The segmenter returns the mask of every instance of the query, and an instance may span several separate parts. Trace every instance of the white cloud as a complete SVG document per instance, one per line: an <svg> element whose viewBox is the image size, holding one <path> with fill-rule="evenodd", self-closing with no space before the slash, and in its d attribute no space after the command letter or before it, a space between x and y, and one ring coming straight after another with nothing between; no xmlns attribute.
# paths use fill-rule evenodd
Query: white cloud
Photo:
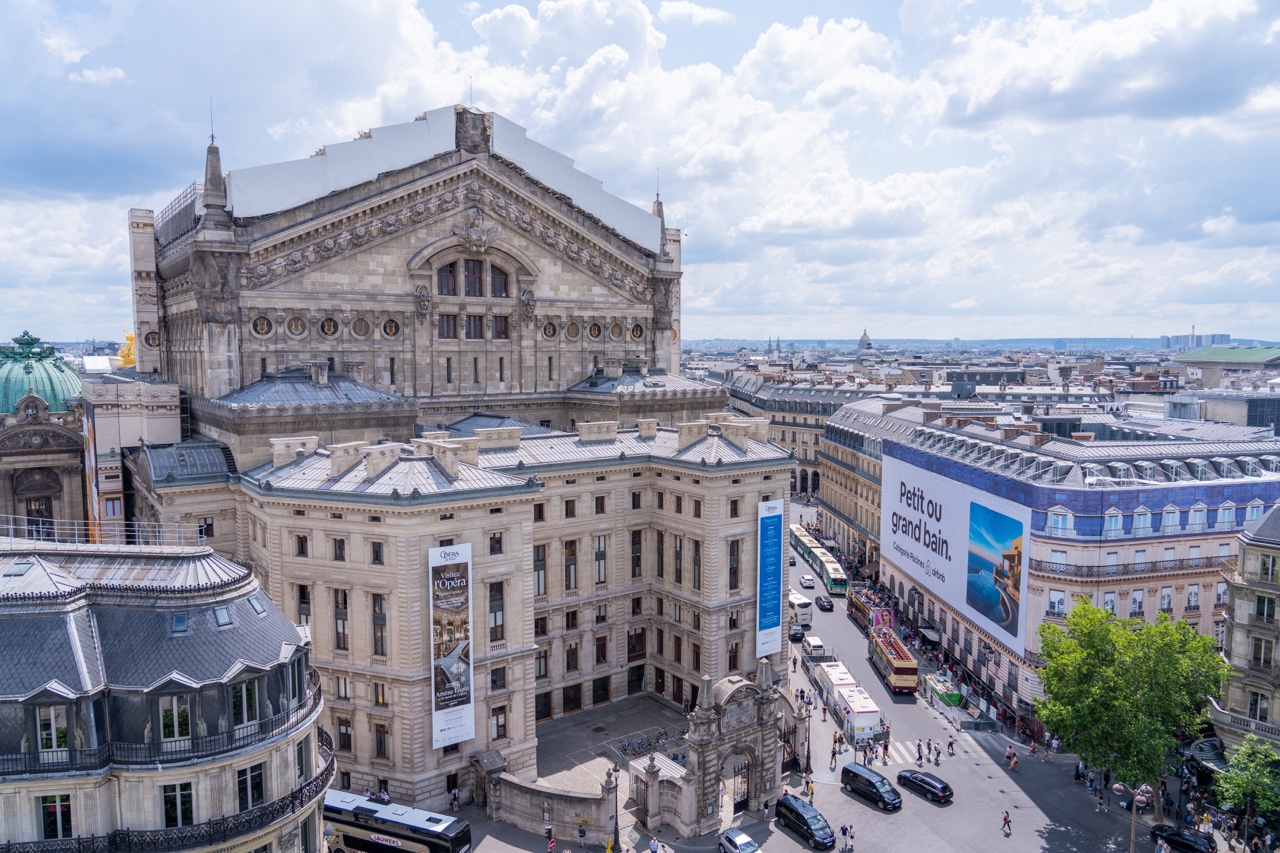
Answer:
<svg viewBox="0 0 1280 853"><path fill-rule="evenodd" d="M86 69L68 74L68 78L74 82L84 83L92 85L106 86L113 82L126 79L126 75L123 69L116 67L102 67L94 69Z"/></svg>
<svg viewBox="0 0 1280 853"><path fill-rule="evenodd" d="M658 19L664 22L682 20L687 20L694 25L711 24L731 24L735 22L734 15L724 10L716 8L703 6L686 0L663 0L659 8Z"/></svg>

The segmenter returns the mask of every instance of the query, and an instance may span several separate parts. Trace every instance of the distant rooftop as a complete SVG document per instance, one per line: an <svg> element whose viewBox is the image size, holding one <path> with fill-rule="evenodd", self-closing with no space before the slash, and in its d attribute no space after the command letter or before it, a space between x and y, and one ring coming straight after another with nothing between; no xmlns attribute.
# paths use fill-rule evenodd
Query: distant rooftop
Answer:
<svg viewBox="0 0 1280 853"><path fill-rule="evenodd" d="M1198 349L1178 356L1174 360L1183 363L1199 363L1210 364L1214 363L1265 366L1273 366L1280 362L1280 347L1272 346L1217 346Z"/></svg>

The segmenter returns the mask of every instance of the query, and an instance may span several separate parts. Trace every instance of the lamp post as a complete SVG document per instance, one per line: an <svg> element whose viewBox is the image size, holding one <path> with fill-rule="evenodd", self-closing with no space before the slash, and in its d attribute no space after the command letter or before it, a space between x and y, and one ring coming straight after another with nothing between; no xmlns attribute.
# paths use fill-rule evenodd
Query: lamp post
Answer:
<svg viewBox="0 0 1280 853"><path fill-rule="evenodd" d="M805 766L804 770L805 774L812 774L811 755L811 722L813 711L810 699L806 696L805 702L806 740Z"/></svg>
<svg viewBox="0 0 1280 853"><path fill-rule="evenodd" d="M613 853L619 853L620 849L620 822L618 810L618 791L620 779L620 767L615 763L614 768L613 813L613 838L612 849Z"/></svg>
<svg viewBox="0 0 1280 853"><path fill-rule="evenodd" d="M1144 784L1136 788L1117 782L1112 786L1112 791L1118 795L1122 795L1127 787L1131 796L1130 805L1131 819L1130 853L1135 853L1136 837L1136 822L1138 809L1147 803L1152 794L1152 789L1150 785Z"/></svg>

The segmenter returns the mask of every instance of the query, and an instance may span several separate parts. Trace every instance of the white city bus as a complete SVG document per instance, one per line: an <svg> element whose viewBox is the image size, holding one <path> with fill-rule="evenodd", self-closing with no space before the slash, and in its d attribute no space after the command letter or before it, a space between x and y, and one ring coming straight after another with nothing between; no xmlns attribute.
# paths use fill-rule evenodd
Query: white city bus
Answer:
<svg viewBox="0 0 1280 853"><path fill-rule="evenodd" d="M807 629L812 625L812 601L800 594L794 590L789 590L788 605L789 620Z"/></svg>
<svg viewBox="0 0 1280 853"><path fill-rule="evenodd" d="M393 849L407 853L469 853L471 846L471 830L468 822L455 816L435 813L396 803L383 802L354 793L330 789L325 794L323 814L331 836L329 843L330 853L390 853Z"/></svg>

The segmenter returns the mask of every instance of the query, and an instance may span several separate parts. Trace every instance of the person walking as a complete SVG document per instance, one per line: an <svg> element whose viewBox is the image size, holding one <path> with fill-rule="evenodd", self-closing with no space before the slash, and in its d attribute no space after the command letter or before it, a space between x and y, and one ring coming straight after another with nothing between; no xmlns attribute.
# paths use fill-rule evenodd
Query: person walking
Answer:
<svg viewBox="0 0 1280 853"><path fill-rule="evenodd" d="M949 736L947 746L947 753L949 758L954 757L955 755L955 740L953 736Z"/></svg>
<svg viewBox="0 0 1280 853"><path fill-rule="evenodd" d="M1005 763L1008 764L1014 756L1014 752L1011 745L1007 745L1005 752Z"/></svg>
<svg viewBox="0 0 1280 853"><path fill-rule="evenodd" d="M1098 793L1096 800L1095 812L1101 812L1105 813L1107 810L1104 804L1104 799L1102 794Z"/></svg>
<svg viewBox="0 0 1280 853"><path fill-rule="evenodd" d="M656 838L657 837L652 837L649 847L651 853L658 853L659 849L659 843Z"/></svg>
<svg viewBox="0 0 1280 853"><path fill-rule="evenodd" d="M922 742L918 738L917 745L917 765L923 765L923 747Z"/></svg>
<svg viewBox="0 0 1280 853"><path fill-rule="evenodd" d="M1011 835L1011 821L1009 812L1006 809L1003 813L1001 828L1005 836L1008 837Z"/></svg>
<svg viewBox="0 0 1280 853"><path fill-rule="evenodd" d="M934 762L935 766L940 766L941 748L941 743L939 742L934 744Z"/></svg>
<svg viewBox="0 0 1280 853"><path fill-rule="evenodd" d="M931 757L933 750L933 742L931 737L926 742L925 750L925 754L926 758Z"/></svg>
<svg viewBox="0 0 1280 853"><path fill-rule="evenodd" d="M837 746L834 742L831 750L830 759L830 763L832 767L836 766L838 750Z"/></svg>
<svg viewBox="0 0 1280 853"><path fill-rule="evenodd" d="M579 825L577 834L578 840L578 846L580 850L585 847L585 842L586 834L585 827Z"/></svg>
<svg viewBox="0 0 1280 853"><path fill-rule="evenodd" d="M841 849L842 853L848 848L848 827L845 823L840 826L841 840Z"/></svg>

